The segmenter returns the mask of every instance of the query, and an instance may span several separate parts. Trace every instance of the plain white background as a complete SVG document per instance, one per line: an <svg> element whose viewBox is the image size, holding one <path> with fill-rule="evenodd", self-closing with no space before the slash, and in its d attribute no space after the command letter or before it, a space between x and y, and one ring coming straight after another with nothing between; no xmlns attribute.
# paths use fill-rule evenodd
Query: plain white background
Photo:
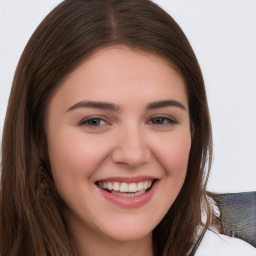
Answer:
<svg viewBox="0 0 256 256"><path fill-rule="evenodd" d="M208 190L220 192L256 191L256 83L256 0L156 0L156 2L172 15L185 32L197 56L202 69L206 85L212 121L214 140L214 162L208 186ZM2 128L8 99L14 72L20 56L30 36L48 12L58 4L61 0L0 0L0 136L2 132Z"/></svg>

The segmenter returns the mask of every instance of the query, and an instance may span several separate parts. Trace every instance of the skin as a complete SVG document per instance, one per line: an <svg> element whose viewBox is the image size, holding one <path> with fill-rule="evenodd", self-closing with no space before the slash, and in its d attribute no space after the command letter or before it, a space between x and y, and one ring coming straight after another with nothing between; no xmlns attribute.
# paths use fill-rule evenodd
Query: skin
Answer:
<svg viewBox="0 0 256 256"><path fill-rule="evenodd" d="M181 75L164 59L154 55L124 47L116 46L100 50L71 73L58 89L50 101L47 114L46 133L48 148L48 154L55 183L58 191L65 203L64 214L72 236L78 248L80 255L125 255L153 255L152 248L152 231L162 219L175 200L183 184L186 175L188 160L191 144L191 136L189 115L188 100L184 82ZM104 180L110 177L135 177L148 174L158 180L157 186L151 199L145 204L139 207L127 209L114 204L103 197L95 183L100 180ZM89 101L115 104L115 109L89 106L80 103ZM148 107L149 104L168 100L176 101L174 105Z"/></svg>

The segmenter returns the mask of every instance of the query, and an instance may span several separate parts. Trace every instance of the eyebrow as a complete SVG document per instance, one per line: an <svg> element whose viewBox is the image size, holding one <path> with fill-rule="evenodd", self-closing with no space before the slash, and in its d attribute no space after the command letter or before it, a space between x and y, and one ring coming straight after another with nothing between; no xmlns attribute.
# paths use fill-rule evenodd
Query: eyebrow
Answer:
<svg viewBox="0 0 256 256"><path fill-rule="evenodd" d="M80 101L68 109L67 112L68 112L75 109L82 108L93 108L106 110L115 111L119 111L120 107L114 104L105 102L87 101Z"/></svg>
<svg viewBox="0 0 256 256"><path fill-rule="evenodd" d="M94 108L98 109L107 110L118 112L121 108L121 107L112 103L105 102L89 101L81 101L72 106L67 110L67 112L80 108ZM162 100L164 101L160 101L149 103L146 108L146 109L150 110L155 109L167 107L178 107L178 108L186 110L185 106L179 102L175 100Z"/></svg>
<svg viewBox="0 0 256 256"><path fill-rule="evenodd" d="M172 106L170 107L176 107L186 110L186 107L182 104L179 102L175 100L162 100L164 101L153 102L149 104L148 103L147 109L151 110L152 109L156 109L160 108Z"/></svg>

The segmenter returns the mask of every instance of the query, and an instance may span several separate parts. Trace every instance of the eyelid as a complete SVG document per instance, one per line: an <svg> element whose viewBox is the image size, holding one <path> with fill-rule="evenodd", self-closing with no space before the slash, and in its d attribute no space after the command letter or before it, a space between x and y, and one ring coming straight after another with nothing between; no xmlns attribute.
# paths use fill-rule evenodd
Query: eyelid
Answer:
<svg viewBox="0 0 256 256"><path fill-rule="evenodd" d="M78 122L78 126L86 126L92 128L98 128L106 124L110 124L109 123L106 119L105 117L99 116L90 116L85 118L84 118ZM106 123L102 125L98 125L97 127L97 125L93 126L95 125L91 125L87 123L85 123L91 120L92 120L94 119L97 120L95 119L101 120L105 122Z"/></svg>
<svg viewBox="0 0 256 256"><path fill-rule="evenodd" d="M147 122L145 123L150 123L151 121L151 124L161 126L167 125L171 125L171 126L175 125L179 123L176 118L175 118L172 116L164 114L161 115L160 113L159 115L155 115L149 118ZM169 123L161 124L156 124L152 123L152 120L156 118L162 118L169 121L167 122Z"/></svg>

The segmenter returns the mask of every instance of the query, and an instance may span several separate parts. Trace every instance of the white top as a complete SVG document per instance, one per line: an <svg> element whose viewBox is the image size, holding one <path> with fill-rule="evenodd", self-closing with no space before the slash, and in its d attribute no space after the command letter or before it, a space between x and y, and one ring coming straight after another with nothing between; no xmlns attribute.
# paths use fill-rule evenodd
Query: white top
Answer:
<svg viewBox="0 0 256 256"><path fill-rule="evenodd" d="M218 234L212 231L208 230L205 234L201 243L195 255L196 256L256 256L256 248L249 244L239 239Z"/></svg>

